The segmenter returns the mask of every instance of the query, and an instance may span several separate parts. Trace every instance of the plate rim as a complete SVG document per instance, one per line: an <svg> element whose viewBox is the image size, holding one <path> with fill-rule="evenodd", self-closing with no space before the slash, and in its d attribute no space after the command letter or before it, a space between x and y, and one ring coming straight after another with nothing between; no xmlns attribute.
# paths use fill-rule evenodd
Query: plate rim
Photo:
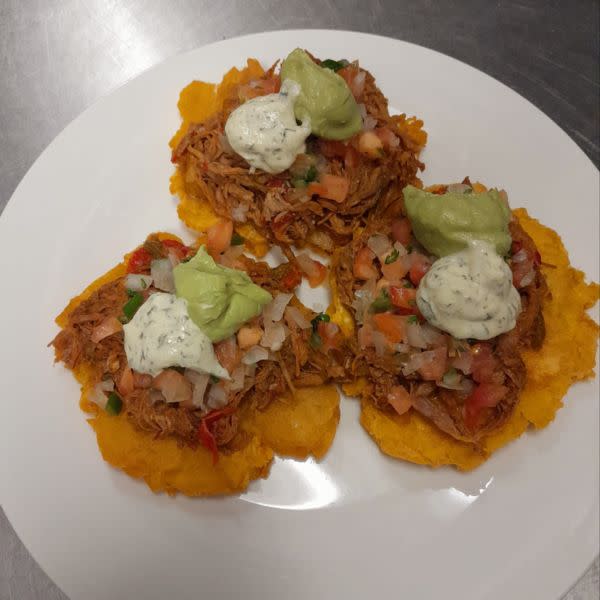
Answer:
<svg viewBox="0 0 600 600"><path fill-rule="evenodd" d="M564 137L591 165L598 176L598 169L592 160L563 128L531 101L498 79L478 68L468 63L430 47L387 36L355 30L347 30L314 28L272 30L242 35L215 41L207 43L190 50L168 57L155 65L145 69L135 76L130 78L115 88L103 94L70 121L53 139L36 158L27 170L8 200L0 217L0 232L5 227L15 209L16 199L22 187L34 169L47 153L51 153L56 142L68 134L73 126L92 112L99 109L110 98L120 93L124 88L173 62L179 61L184 57L209 48L217 48L221 45L226 45L233 42L241 44L252 42L254 38L261 38L283 34L300 35L307 33L314 35L343 35L358 36L375 40L379 39L389 40L404 45L415 47L422 51L429 52L459 64L463 68L471 69L505 88L507 92L511 93L529 105L559 130ZM597 550L584 570L575 577L563 593L572 588L598 556ZM10 509L4 508L5 513L17 535L21 538L10 517ZM33 551L23 542L34 559L43 568Z"/></svg>

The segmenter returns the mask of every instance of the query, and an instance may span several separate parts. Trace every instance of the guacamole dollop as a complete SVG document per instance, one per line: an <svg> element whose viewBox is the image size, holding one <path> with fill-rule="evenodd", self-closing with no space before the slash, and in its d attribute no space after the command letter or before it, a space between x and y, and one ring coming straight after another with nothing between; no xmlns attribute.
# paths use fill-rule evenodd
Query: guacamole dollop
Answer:
<svg viewBox="0 0 600 600"><path fill-rule="evenodd" d="M406 211L411 223L415 237L429 252L440 257L458 252L466 248L471 240L483 240L492 245L500 256L506 255L511 245L511 238L508 228L510 217L510 210L500 197L498 191L494 189L484 192L476 193L448 192L442 195L433 194L409 185L403 191Z"/></svg>
<svg viewBox="0 0 600 600"><path fill-rule="evenodd" d="M173 271L176 295L187 300L189 317L214 343L232 335L246 322L261 313L263 307L272 300L271 294L253 283L249 276L244 272L217 265L202 245L195 256L187 262L178 264Z"/></svg>
<svg viewBox="0 0 600 600"><path fill-rule="evenodd" d="M347 139L360 131L362 127L362 121L357 103L344 79L332 70L317 65L303 49L298 48L289 54L282 64L280 76L282 81L289 79L297 82L300 86L301 90L294 107L296 119L302 122L310 119L312 133L324 139L339 140Z"/></svg>

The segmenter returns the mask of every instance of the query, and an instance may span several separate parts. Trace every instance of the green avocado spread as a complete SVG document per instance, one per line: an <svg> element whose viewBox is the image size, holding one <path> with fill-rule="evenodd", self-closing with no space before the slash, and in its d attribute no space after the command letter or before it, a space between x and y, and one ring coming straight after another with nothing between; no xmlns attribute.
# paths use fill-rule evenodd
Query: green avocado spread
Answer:
<svg viewBox="0 0 600 600"><path fill-rule="evenodd" d="M308 116L310 120L312 133L324 139L339 140L348 139L361 130L362 126L362 120L358 106L348 86L342 77L329 68L324 68L316 64L304 50L297 48L287 56L282 65L280 75L282 80L291 79L300 85L301 91L295 103L294 111L297 120L304 122Z"/></svg>
<svg viewBox="0 0 600 600"><path fill-rule="evenodd" d="M214 342L222 340L234 334L243 324L261 313L263 307L272 300L271 294L253 283L249 276L244 272L217 265L202 245L195 256L187 262L181 263L173 269L176 295L187 300L189 316L200 329Z"/></svg>
<svg viewBox="0 0 600 600"><path fill-rule="evenodd" d="M403 189L405 206L415 237L429 252L440 257L461 251L473 240L482 240L491 244L500 256L506 255L511 245L511 238L508 228L511 211L495 189L480 193L470 192L450 192L440 195L433 194L410 185Z"/></svg>

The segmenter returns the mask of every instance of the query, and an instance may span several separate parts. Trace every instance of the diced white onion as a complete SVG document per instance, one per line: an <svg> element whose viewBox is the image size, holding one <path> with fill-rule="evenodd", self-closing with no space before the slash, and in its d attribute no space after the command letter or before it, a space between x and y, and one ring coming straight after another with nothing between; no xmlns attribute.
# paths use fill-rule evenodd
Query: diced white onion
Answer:
<svg viewBox="0 0 600 600"><path fill-rule="evenodd" d="M114 391L115 386L114 382L115 381L111 378L103 380L98 384L103 391L110 392Z"/></svg>
<svg viewBox="0 0 600 600"><path fill-rule="evenodd" d="M247 218L248 206L243 204L238 204L233 207L231 212L233 220L237 222L246 222Z"/></svg>
<svg viewBox="0 0 600 600"><path fill-rule="evenodd" d="M411 351L411 347L409 344L401 343L397 343L394 347L395 352L400 353L408 353Z"/></svg>
<svg viewBox="0 0 600 600"><path fill-rule="evenodd" d="M207 406L211 409L217 409L222 408L227 405L227 394L223 386L216 384L212 384L209 389L207 399Z"/></svg>
<svg viewBox="0 0 600 600"><path fill-rule="evenodd" d="M286 327L282 323L278 322L274 323L270 322L265 322L265 330L261 339L260 345L273 351L276 351L280 350L287 335L288 331Z"/></svg>
<svg viewBox="0 0 600 600"><path fill-rule="evenodd" d="M528 257L527 252L522 248L516 253L512 256L512 261L515 263L520 263L525 261Z"/></svg>
<svg viewBox="0 0 600 600"><path fill-rule="evenodd" d="M531 269L521 280L519 287L522 288L526 287L532 283L533 283L535 277L535 273L533 269Z"/></svg>
<svg viewBox="0 0 600 600"><path fill-rule="evenodd" d="M408 324L407 329L407 339L410 346L423 349L427 348L427 341L423 333L421 326L417 323L413 324Z"/></svg>
<svg viewBox="0 0 600 600"><path fill-rule="evenodd" d="M185 377L189 379L193 386L192 404L199 408L204 408L204 398L210 377L208 374L202 374L187 368L184 373Z"/></svg>
<svg viewBox="0 0 600 600"><path fill-rule="evenodd" d="M253 346L246 352L242 358L242 363L246 365L253 365L263 360L267 360L269 358L269 354L267 350L260 346Z"/></svg>
<svg viewBox="0 0 600 600"><path fill-rule="evenodd" d="M229 390L235 392L242 390L244 386L245 374L245 365L240 365L234 369L231 375L232 378L228 385Z"/></svg>
<svg viewBox="0 0 600 600"><path fill-rule="evenodd" d="M463 183L457 183L459 184L454 184L448 185L447 190L448 192L455 193L464 193L472 187L468 185Z"/></svg>
<svg viewBox="0 0 600 600"><path fill-rule="evenodd" d="M444 345L445 341L445 337L441 332L430 325L426 323L420 326L423 337L428 346L437 346Z"/></svg>
<svg viewBox="0 0 600 600"><path fill-rule="evenodd" d="M469 350L464 351L454 358L452 359L451 363L454 368L461 371L465 374L470 374L472 369L473 360L473 356Z"/></svg>
<svg viewBox="0 0 600 600"><path fill-rule="evenodd" d="M388 347L387 340L384 334L378 331L372 331L372 340L377 354L381 356L385 354L387 347Z"/></svg>
<svg viewBox="0 0 600 600"><path fill-rule="evenodd" d="M352 82L352 86L351 86L353 94L357 97L357 96L361 96L364 90L365 83L366 79L366 72L361 70L354 78Z"/></svg>
<svg viewBox="0 0 600 600"><path fill-rule="evenodd" d="M407 250L403 244L397 241L393 244L394 249L398 250L399 256L404 256L408 254Z"/></svg>
<svg viewBox="0 0 600 600"><path fill-rule="evenodd" d="M292 294L277 294L269 304L265 308L263 311L263 318L267 321L271 321L276 322L280 321L283 317L284 312L287 305L290 301L292 297Z"/></svg>
<svg viewBox="0 0 600 600"><path fill-rule="evenodd" d="M285 310L285 314L289 321L293 322L301 329L310 329L312 326L309 320L305 318L301 311L296 307L292 306L288 306Z"/></svg>
<svg viewBox="0 0 600 600"><path fill-rule="evenodd" d="M429 352L415 352L410 358L407 362L402 369L402 372L406 377L416 371L428 362L430 354Z"/></svg>
<svg viewBox="0 0 600 600"><path fill-rule="evenodd" d="M392 247L391 242L387 236L382 234L376 234L368 238L367 244L370 249L379 257L383 256L389 253Z"/></svg>
<svg viewBox="0 0 600 600"><path fill-rule="evenodd" d="M155 287L163 291L171 293L175 291L173 272L173 267L170 260L168 259L159 259L151 261L151 274Z"/></svg>
<svg viewBox="0 0 600 600"><path fill-rule="evenodd" d="M151 286L153 281L152 277L148 275L136 274L127 274L125 281L125 286L128 290L135 291L141 291L146 289Z"/></svg>
<svg viewBox="0 0 600 600"><path fill-rule="evenodd" d="M87 399L91 402L95 404L104 410L107 404L108 398L105 391L112 391L110 390L104 390L104 382L101 382L95 386L90 394L89 394Z"/></svg>

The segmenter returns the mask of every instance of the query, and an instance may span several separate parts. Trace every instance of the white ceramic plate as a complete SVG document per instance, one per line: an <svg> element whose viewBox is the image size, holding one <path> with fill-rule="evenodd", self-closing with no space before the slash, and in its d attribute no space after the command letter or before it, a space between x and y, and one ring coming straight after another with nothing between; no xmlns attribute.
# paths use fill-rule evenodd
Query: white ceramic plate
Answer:
<svg viewBox="0 0 600 600"><path fill-rule="evenodd" d="M256 35L217 43L165 62L91 107L52 142L23 180L0 220L2 294L0 362L3 400L0 427L1 502L16 531L41 565L72 600L134 598L360 599L370 597L474 599L558 598L589 565L598 549L598 381L573 387L555 422L543 432L525 435L472 473L422 468L384 458L359 426L357 403L344 401L340 426L331 451L321 463L277 459L268 480L253 483L245 495L223 499L196 500L152 494L145 485L116 471L101 460L93 434L78 407L78 386L62 367L52 367L52 352L45 346L57 331L52 320L70 298L156 228L182 232L168 188L171 169L167 142L179 123L176 106L179 90L194 78L217 81L231 65L241 66L247 56L256 56L266 65L300 45L320 56L357 58L373 72L393 107L424 118L430 139L426 154L426 183L457 180L466 175L507 188L514 206L522 205L562 234L574 263L592 276L598 273L598 171L565 133L523 98L481 72L433 51L387 38L333 31L289 31Z"/></svg>

